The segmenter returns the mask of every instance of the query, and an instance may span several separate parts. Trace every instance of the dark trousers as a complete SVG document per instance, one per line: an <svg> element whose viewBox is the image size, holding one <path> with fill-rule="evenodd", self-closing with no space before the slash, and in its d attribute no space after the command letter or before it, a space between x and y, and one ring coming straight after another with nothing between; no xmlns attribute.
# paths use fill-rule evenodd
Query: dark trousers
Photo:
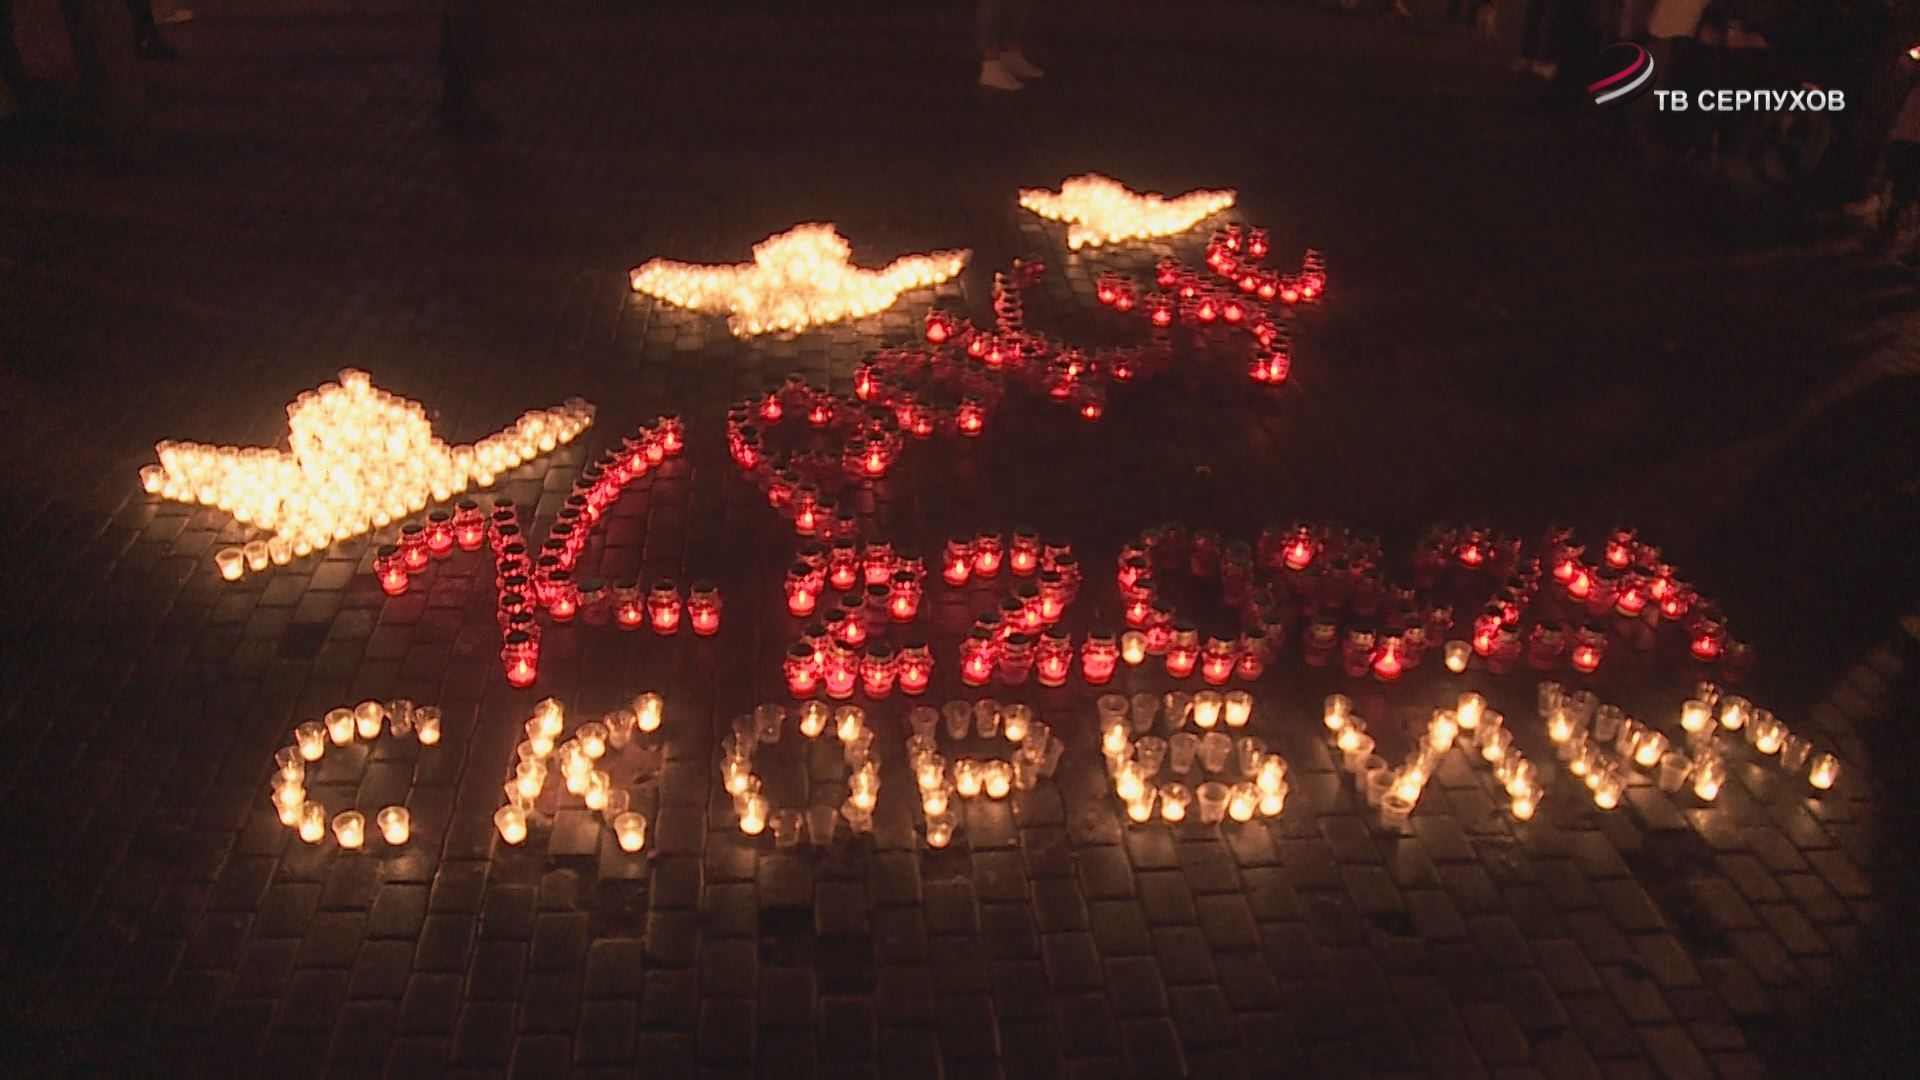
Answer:
<svg viewBox="0 0 1920 1080"><path fill-rule="evenodd" d="M157 26L150 0L125 0L133 26L136 43L145 43L156 39L158 34Z"/></svg>
<svg viewBox="0 0 1920 1080"><path fill-rule="evenodd" d="M1554 21L1552 9L1558 6L1555 0L1527 0L1524 17L1521 56L1529 60L1550 60L1555 58L1551 53L1552 39L1549 35Z"/></svg>
<svg viewBox="0 0 1920 1080"><path fill-rule="evenodd" d="M1890 235L1897 229L1899 218L1920 199L1920 143L1902 140L1888 142L1885 160L1885 173L1891 188L1890 202L1883 223L1883 231Z"/></svg>
<svg viewBox="0 0 1920 1080"><path fill-rule="evenodd" d="M977 12L977 29L978 41L983 57L992 57L1015 48L1019 45L1029 11L1029 0L979 0Z"/></svg>

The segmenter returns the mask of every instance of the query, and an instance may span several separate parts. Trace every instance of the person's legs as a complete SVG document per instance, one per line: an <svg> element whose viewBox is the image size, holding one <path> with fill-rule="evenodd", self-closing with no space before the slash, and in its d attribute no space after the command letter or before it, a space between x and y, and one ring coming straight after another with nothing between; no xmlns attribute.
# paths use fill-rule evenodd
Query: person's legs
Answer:
<svg viewBox="0 0 1920 1080"><path fill-rule="evenodd" d="M1527 0L1524 16L1521 52L1522 58L1529 61L1544 59L1542 55L1546 41L1545 31L1550 0Z"/></svg>
<svg viewBox="0 0 1920 1080"><path fill-rule="evenodd" d="M1025 0L979 0L977 12L977 32L982 61L979 83L983 87L1000 90L1021 90L1020 77L1024 70L1033 72L1026 77L1038 76L1038 70L1025 63L1017 48L1018 29L1024 18Z"/></svg>

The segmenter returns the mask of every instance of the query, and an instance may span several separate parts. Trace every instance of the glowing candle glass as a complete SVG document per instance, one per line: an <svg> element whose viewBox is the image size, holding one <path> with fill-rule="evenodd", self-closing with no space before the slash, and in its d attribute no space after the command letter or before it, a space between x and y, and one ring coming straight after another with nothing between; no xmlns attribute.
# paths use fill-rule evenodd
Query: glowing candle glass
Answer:
<svg viewBox="0 0 1920 1080"><path fill-rule="evenodd" d="M347 810L333 817L332 826L336 841L342 849L355 850L361 848L365 840L365 817L357 811Z"/></svg>
<svg viewBox="0 0 1920 1080"><path fill-rule="evenodd" d="M378 812L375 819L376 825L386 843L392 846L405 845L410 837L411 815L407 807L394 805L387 807Z"/></svg>
<svg viewBox="0 0 1920 1080"><path fill-rule="evenodd" d="M295 730L296 744L303 760L309 762L318 761L324 756L329 736L329 730L326 725L313 721L308 721L299 725Z"/></svg>
<svg viewBox="0 0 1920 1080"><path fill-rule="evenodd" d="M1809 766L1808 783L1817 790L1824 791L1832 789L1837 782L1841 769L1840 761L1830 753L1822 753L1813 757Z"/></svg>

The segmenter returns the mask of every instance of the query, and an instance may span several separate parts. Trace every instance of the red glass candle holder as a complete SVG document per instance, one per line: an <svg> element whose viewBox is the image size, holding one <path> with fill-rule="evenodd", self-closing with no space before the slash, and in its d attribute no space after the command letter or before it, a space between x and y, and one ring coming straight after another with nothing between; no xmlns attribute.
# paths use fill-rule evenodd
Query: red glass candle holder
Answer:
<svg viewBox="0 0 1920 1080"><path fill-rule="evenodd" d="M664 414L657 418L655 426L655 437L653 443L663 457L677 457L685 447L685 428L683 420L676 414Z"/></svg>
<svg viewBox="0 0 1920 1080"><path fill-rule="evenodd" d="M833 542L826 570L826 581L834 590L845 591L853 588L862 581L862 565L856 544L851 540L842 540Z"/></svg>
<svg viewBox="0 0 1920 1080"><path fill-rule="evenodd" d="M1072 667L1073 651L1069 637L1064 631L1050 630L1043 635L1034 649L1034 664L1037 681L1043 686L1056 687L1064 685Z"/></svg>
<svg viewBox="0 0 1920 1080"><path fill-rule="evenodd" d="M1543 672L1555 669L1566 648L1565 631L1559 622L1551 620L1542 620L1534 625L1528 635L1526 657L1527 665L1534 670Z"/></svg>
<svg viewBox="0 0 1920 1080"><path fill-rule="evenodd" d="M961 401L955 411L955 427L962 436L973 437L980 435L984 429L986 418L986 411L978 400L968 398Z"/></svg>
<svg viewBox="0 0 1920 1080"><path fill-rule="evenodd" d="M1151 606L1143 628L1147 641L1148 655L1163 656L1167 654L1173 643L1176 615L1174 608L1168 602L1156 600Z"/></svg>
<svg viewBox="0 0 1920 1080"><path fill-rule="evenodd" d="M1489 656L1494 646L1496 636L1505 624L1504 611L1496 605L1490 605L1479 613L1475 618L1471 642L1475 653L1483 657Z"/></svg>
<svg viewBox="0 0 1920 1080"><path fill-rule="evenodd" d="M1272 655L1264 635L1257 631L1250 630L1242 634L1237 645L1234 674L1246 681L1258 680L1263 674Z"/></svg>
<svg viewBox="0 0 1920 1080"><path fill-rule="evenodd" d="M816 608L820 590L820 580L815 570L804 563L797 562L790 567L786 577L785 586L787 609L793 617L806 617L812 615Z"/></svg>
<svg viewBox="0 0 1920 1080"><path fill-rule="evenodd" d="M999 572L1003 559L1003 540L998 532L981 532L974 539L972 545L972 573L983 578L994 578Z"/></svg>
<svg viewBox="0 0 1920 1080"><path fill-rule="evenodd" d="M701 636L714 636L721 626L722 600L718 588L709 582L700 581L693 584L690 588L686 606L687 615L695 634Z"/></svg>
<svg viewBox="0 0 1920 1080"><path fill-rule="evenodd" d="M670 635L677 632L681 620L682 604L676 585L671 579L660 579L650 586L647 603L649 623L655 634Z"/></svg>
<svg viewBox="0 0 1920 1080"><path fill-rule="evenodd" d="M867 585L863 592L864 602L861 612L863 624L869 627L880 625L890 617L892 592L890 584Z"/></svg>
<svg viewBox="0 0 1920 1080"><path fill-rule="evenodd" d="M1041 545L1039 535L1029 530L1016 530L1012 534L1007 556L1007 561L1010 571L1017 576L1028 576L1038 572L1041 562Z"/></svg>
<svg viewBox="0 0 1920 1080"><path fill-rule="evenodd" d="M463 499L457 504L452 523L455 541L460 550L467 552L477 551L486 543L487 535L486 520L477 503L470 499Z"/></svg>
<svg viewBox="0 0 1920 1080"><path fill-rule="evenodd" d="M435 510L430 513L423 531L424 539L430 557L434 559L443 559L451 554L454 549L455 541L451 514L444 510Z"/></svg>
<svg viewBox="0 0 1920 1080"><path fill-rule="evenodd" d="M864 581L868 586L889 584L896 567L894 550L890 542L880 541L866 545L862 562Z"/></svg>
<svg viewBox="0 0 1920 1080"><path fill-rule="evenodd" d="M1182 623L1168 628L1168 643L1165 653L1165 667L1168 674L1175 678L1186 678L1192 674L1200 658L1200 641L1197 629L1189 624ZM1152 635L1149 631L1150 651Z"/></svg>
<svg viewBox="0 0 1920 1080"><path fill-rule="evenodd" d="M1370 668L1373 678L1384 683L1396 683L1407 668L1404 640L1400 635L1386 634L1381 636L1370 656Z"/></svg>
<svg viewBox="0 0 1920 1080"><path fill-rule="evenodd" d="M819 491L814 485L803 483L795 490L791 503L795 532L801 536L813 536L818 528L819 500Z"/></svg>
<svg viewBox="0 0 1920 1080"><path fill-rule="evenodd" d="M918 696L929 688L934 661L929 645L923 641L904 642L900 650L898 660L899 675L898 684L902 693L911 696Z"/></svg>
<svg viewBox="0 0 1920 1080"><path fill-rule="evenodd" d="M1002 682L1007 686L1024 685L1031 675L1034 665L1035 654L1034 639L1025 633L1015 633L1007 636L1000 644L996 666Z"/></svg>
<svg viewBox="0 0 1920 1080"><path fill-rule="evenodd" d="M852 648L844 645L834 645L829 650L821 667L821 683L828 696L839 701L852 696L859 681L860 660Z"/></svg>
<svg viewBox="0 0 1920 1080"><path fill-rule="evenodd" d="M1610 534L1604 550L1605 565L1617 570L1626 569L1634 564L1636 549L1636 531L1631 528L1621 527L1613 530Z"/></svg>
<svg viewBox="0 0 1920 1080"><path fill-rule="evenodd" d="M383 592L390 596L404 595L409 586L409 576L398 545L382 545L377 551L374 561L374 570Z"/></svg>
<svg viewBox="0 0 1920 1080"><path fill-rule="evenodd" d="M869 697L877 700L885 698L891 694L898 676L898 669L895 653L891 646L879 642L867 647L861 662L860 680L863 691Z"/></svg>
<svg viewBox="0 0 1920 1080"><path fill-rule="evenodd" d="M1224 685L1234 674L1236 664L1235 645L1233 640L1219 637L1209 637L1204 647L1200 662L1200 668L1203 680L1210 685Z"/></svg>
<svg viewBox="0 0 1920 1080"><path fill-rule="evenodd" d="M417 523L410 523L403 526L397 546L404 566L409 573L418 573L428 566L432 557L427 545L425 530L423 526Z"/></svg>
<svg viewBox="0 0 1920 1080"><path fill-rule="evenodd" d="M546 591L546 604L549 615L557 622L568 622L578 613L580 602L579 589L570 571L556 571L549 580Z"/></svg>
<svg viewBox="0 0 1920 1080"><path fill-rule="evenodd" d="M1727 633L1724 621L1712 618L1696 618L1690 628L1690 652L1694 659L1703 663L1713 663L1719 661L1726 651Z"/></svg>
<svg viewBox="0 0 1920 1080"><path fill-rule="evenodd" d="M517 689L531 686L538 676L538 643L530 634L522 631L516 631L506 634L501 656L508 682Z"/></svg>
<svg viewBox="0 0 1920 1080"><path fill-rule="evenodd" d="M1669 621L1676 621L1685 617L1691 609L1696 599L1696 595L1692 587L1683 583L1675 582L1665 595L1659 599L1658 606L1662 618Z"/></svg>
<svg viewBox="0 0 1920 1080"><path fill-rule="evenodd" d="M1377 641L1377 634L1371 628L1357 627L1349 630L1342 648L1343 673L1351 678L1360 678L1367 675Z"/></svg>
<svg viewBox="0 0 1920 1080"><path fill-rule="evenodd" d="M973 541L969 538L956 538L947 540L942 559L942 579L950 586L963 586L970 580L973 570Z"/></svg>
<svg viewBox="0 0 1920 1080"><path fill-rule="evenodd" d="M1583 626L1576 631L1569 658L1573 669L1582 674L1592 674L1600 665L1606 653L1608 642L1607 636L1591 626Z"/></svg>
<svg viewBox="0 0 1920 1080"><path fill-rule="evenodd" d="M646 621L645 609L637 582L625 581L614 584L612 588L611 602L614 623L623 630L634 630L640 628Z"/></svg>
<svg viewBox="0 0 1920 1080"><path fill-rule="evenodd" d="M1614 600L1614 612L1623 618L1636 619L1642 615L1650 599L1648 580L1638 574L1626 573L1621 576Z"/></svg>
<svg viewBox="0 0 1920 1080"><path fill-rule="evenodd" d="M968 686L978 687L986 684L992 676L996 658L996 639L993 632L976 627L960 645L960 666L962 682Z"/></svg>
<svg viewBox="0 0 1920 1080"><path fill-rule="evenodd" d="M1081 651L1082 678L1090 685L1104 685L1110 682L1116 670L1120 655L1118 640L1112 632L1104 630L1094 630L1089 632Z"/></svg>
<svg viewBox="0 0 1920 1080"><path fill-rule="evenodd" d="M917 616L923 590L920 580L908 571L898 571L892 577L887 604L889 613L895 622L910 622Z"/></svg>

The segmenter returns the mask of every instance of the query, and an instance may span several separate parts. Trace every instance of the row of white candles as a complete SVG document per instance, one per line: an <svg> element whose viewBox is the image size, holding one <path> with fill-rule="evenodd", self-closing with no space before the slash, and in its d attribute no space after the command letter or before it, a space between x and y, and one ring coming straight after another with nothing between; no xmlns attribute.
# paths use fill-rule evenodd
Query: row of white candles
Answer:
<svg viewBox="0 0 1920 1080"><path fill-rule="evenodd" d="M1739 696L1723 695L1713 683L1700 683L1695 696L1683 702L1678 715L1685 748L1676 747L1665 734L1626 715L1616 706L1599 704L1589 691L1564 694L1558 683L1544 682L1539 686L1539 706L1550 738L1574 775L1582 777L1593 792L1596 806L1609 810L1618 805L1622 772L1627 764L1653 772L1658 788L1674 794L1689 786L1701 802L1715 802L1728 777L1726 759L1730 743L1742 731L1756 754L1774 759L1783 771L1797 774L1804 768L1808 784L1818 791L1829 790L1837 781L1841 765L1831 753L1813 754L1810 741L1789 731L1772 713Z"/></svg>
<svg viewBox="0 0 1920 1080"><path fill-rule="evenodd" d="M1341 754L1344 769L1351 774L1369 806L1379 811L1382 827L1390 831L1404 831L1423 792L1443 756L1463 740L1469 740L1483 762L1492 767L1494 779L1509 798L1509 812L1519 822L1532 819L1543 791L1537 770L1516 745L1500 711L1489 708L1484 697L1476 692L1460 693L1453 708L1435 708L1416 746L1397 769L1375 752L1377 744L1346 695L1332 694L1323 701L1323 723Z"/></svg>
<svg viewBox="0 0 1920 1080"><path fill-rule="evenodd" d="M824 702L812 701L800 706L797 716L797 730L809 741L818 740L830 730L842 745L842 761L847 771L848 796L836 812L831 806L815 807L803 814L796 810L776 810L763 790L762 778L754 771L754 756L759 745L778 743L788 715L784 705L766 704L736 720L734 734L723 742L720 764L722 783L733 800L738 827L744 836L759 837L773 824L777 842L784 847L797 843L802 820L818 846L829 844L837 820L842 817L855 834L871 833L880 785L880 762L873 750L874 733L868 725L865 710L852 704L830 709Z"/></svg>
<svg viewBox="0 0 1920 1080"><path fill-rule="evenodd" d="M908 713L908 760L915 777L924 820L926 845L933 850L949 847L961 823L952 805L953 798L1003 801L1016 790L1030 790L1043 778L1052 775L1064 753L1064 744L1051 734L1051 727L1036 718L1031 707L1023 703L1003 704L989 697L972 702L952 700L939 710L918 705ZM948 740L1003 740L1013 748L1012 758L959 756L950 763L938 748L942 728Z"/></svg>
<svg viewBox="0 0 1920 1080"><path fill-rule="evenodd" d="M490 487L499 474L570 442L593 423L594 406L577 398L556 407L526 412L514 424L471 445L450 447L433 434L425 405L375 388L366 372L346 368L334 382L303 393L287 406L290 450L163 441L155 445L159 463L141 468L140 479L145 492L179 502L212 506L272 535L215 553L217 568L227 581L283 564L424 510L430 502L444 502L471 487Z"/></svg>
<svg viewBox="0 0 1920 1080"><path fill-rule="evenodd" d="M366 841L366 816L357 810L345 810L328 820L326 806L307 798L307 766L324 758L328 747L375 741L384 732L398 738L412 737L425 747L438 744L441 732L441 711L435 706L415 706L409 699L397 699L384 703L368 699L351 708L330 709L322 721L308 721L295 728L295 742L275 752L276 770L271 784L272 800L281 823L295 830L303 842L318 845L331 830L341 849L360 850ZM393 847L407 844L411 834L411 814L406 806L393 805L380 810L373 819L384 841Z"/></svg>
<svg viewBox="0 0 1920 1080"><path fill-rule="evenodd" d="M1237 690L1225 693L1172 691L1166 694L1102 695L1096 702L1103 754L1116 796L1124 803L1129 822L1142 825L1157 818L1175 824L1186 821L1196 802L1200 823L1216 826L1226 819L1241 823L1282 814L1289 790L1286 761L1256 736L1227 734L1247 727L1252 718L1253 700L1248 692ZM1182 780L1197 766L1207 779L1193 787ZM1166 738L1152 734L1159 716L1165 715ZM1230 784L1223 779L1231 762L1241 778ZM1170 778L1160 783L1163 770Z"/></svg>
<svg viewBox="0 0 1920 1080"><path fill-rule="evenodd" d="M583 722L564 743L559 740L566 726L564 705L552 697L538 702L523 728L527 737L516 746L516 763L503 789L506 801L495 813L494 824L502 840L511 846L525 842L535 804L544 791L553 765L557 764L568 795L580 798L585 807L602 815L623 852L639 853L646 845L647 818L631 808L631 792L615 786L610 772L598 766L609 752L626 748L636 735L657 733L663 724L663 701L657 693L637 694L630 706L610 712L603 719Z"/></svg>

